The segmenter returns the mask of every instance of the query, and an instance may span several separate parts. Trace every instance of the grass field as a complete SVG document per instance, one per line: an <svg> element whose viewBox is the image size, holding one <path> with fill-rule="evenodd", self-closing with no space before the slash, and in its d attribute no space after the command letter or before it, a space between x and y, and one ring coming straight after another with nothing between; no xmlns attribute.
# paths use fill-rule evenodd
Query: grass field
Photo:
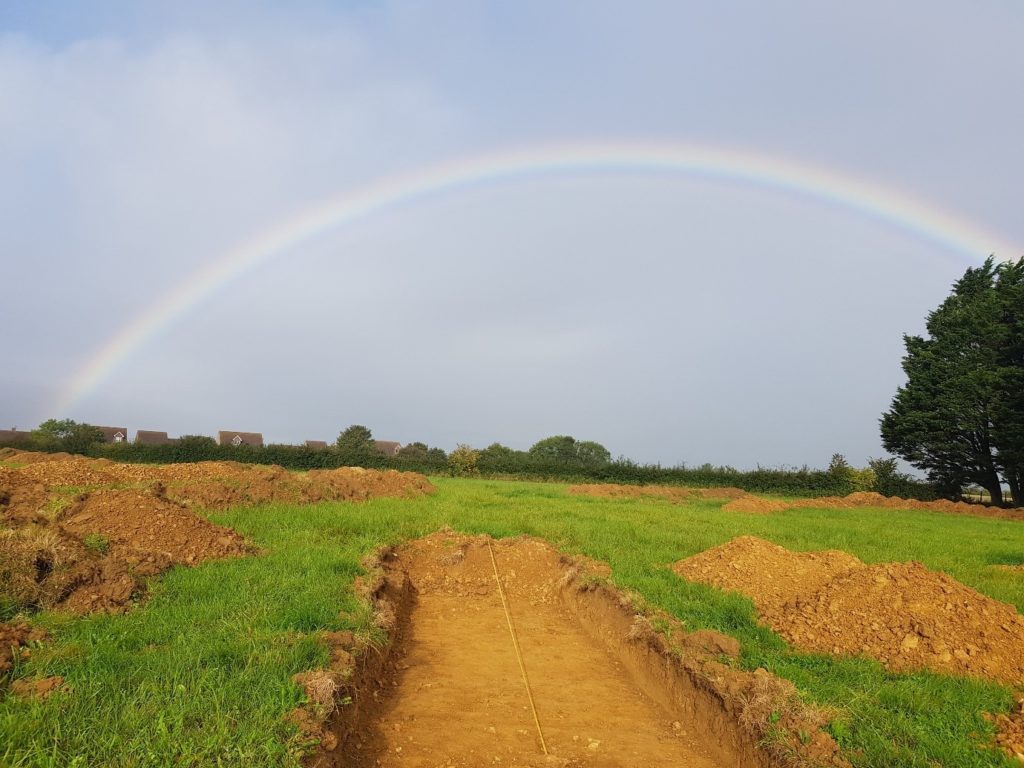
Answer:
<svg viewBox="0 0 1024 768"><path fill-rule="evenodd" d="M566 551L607 561L615 582L681 619L688 628L713 628L741 639L745 667L763 667L794 682L808 700L831 705L840 712L831 729L855 766L1013 766L995 750L982 749L992 732L982 713L1008 710L1013 692L997 685L930 674L894 675L871 661L794 653L770 631L757 625L749 600L681 580L664 566L741 534L754 534L795 550L838 548L871 562L915 559L1024 611L1024 576L991 566L1024 563L1024 524L1002 520L886 510L793 510L765 517L721 512L721 502L697 501L684 506L654 501L618 501L568 496L560 485L437 478L438 493L421 499L234 509L211 518L237 529L266 551L259 557L212 562L195 569L176 569L155 583L150 601L125 615L77 618L45 613L35 619L55 636L17 670L17 675L64 675L70 689L41 702L8 697L0 701L0 766L294 766L304 747L283 718L302 698L290 675L326 662L327 653L317 640L318 629L367 630L368 609L353 596L352 583L364 555L382 545L424 535L444 525L469 533L540 536Z"/></svg>

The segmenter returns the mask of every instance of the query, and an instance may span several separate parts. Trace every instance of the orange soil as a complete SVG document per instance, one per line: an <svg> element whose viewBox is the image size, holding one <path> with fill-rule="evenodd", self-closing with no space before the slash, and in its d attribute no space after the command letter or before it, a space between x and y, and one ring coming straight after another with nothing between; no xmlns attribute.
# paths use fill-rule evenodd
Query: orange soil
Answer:
<svg viewBox="0 0 1024 768"><path fill-rule="evenodd" d="M23 623L16 624L0 622L0 676L10 670L17 654L24 658L30 654L30 649L25 646L32 642L38 642L46 638L46 632Z"/></svg>
<svg viewBox="0 0 1024 768"><path fill-rule="evenodd" d="M5 483L25 485L36 484L47 491L63 487L82 489L98 486L161 484L160 494L195 507L222 509L239 504L255 504L271 502L306 503L332 500L345 501L384 497L409 497L432 493L434 488L425 477L416 473L345 468L312 471L305 473L292 472L275 465L269 466L220 461L160 465L128 464L65 454L39 454L27 452L16 452L7 455L4 461L25 465L14 469L0 468L0 495Z"/></svg>
<svg viewBox="0 0 1024 768"><path fill-rule="evenodd" d="M567 489L568 494L591 496L601 498L651 498L662 499L678 503L685 503L695 498L708 499L734 499L747 495L741 489L729 487L697 488L682 486L669 486L647 485L642 486L613 484L582 484L571 486Z"/></svg>
<svg viewBox="0 0 1024 768"><path fill-rule="evenodd" d="M1024 697L1017 700L1016 709L1009 715L1000 714L991 718L997 727L996 744L1010 756L1016 758L1018 762L1024 763Z"/></svg>
<svg viewBox="0 0 1024 768"><path fill-rule="evenodd" d="M795 553L752 536L743 536L675 564L674 570L685 578L744 593L753 600L763 621L794 645L809 651L872 656L894 671L928 668L948 673L983 677L1011 684L1024 684L1024 619L1014 607L981 594L945 574L932 571L917 563L867 565L843 552Z"/></svg>
<svg viewBox="0 0 1024 768"><path fill-rule="evenodd" d="M1024 509L1006 509L980 504L939 500L927 502L897 497L887 497L874 492L856 492L843 497L826 497L805 499L789 502L789 508L848 508L871 507L894 509L932 511L952 514L1020 520L1024 520Z"/></svg>
<svg viewBox="0 0 1024 768"><path fill-rule="evenodd" d="M809 719L792 686L763 672L745 673L718 662L719 654L738 652L735 640L706 631L689 636L678 630L675 650L615 590L578 577L587 564L567 561L545 543L526 538L493 542L493 550L506 592L550 757L544 757L497 588L487 538L438 534L400 548L387 568L407 574L416 595L410 617L404 620L391 602L377 616L403 638L394 669L365 676L369 684L347 690L363 709L363 722L332 734L314 765L404 767L507 765L536 766L694 766L775 766L783 763L757 746L767 727L785 713L780 729L791 734L792 744L782 738L779 745L817 760L801 764L844 765L833 741L819 728L825 718ZM330 672L303 679L311 700L332 687ZM352 676L350 656L344 676Z"/></svg>
<svg viewBox="0 0 1024 768"><path fill-rule="evenodd" d="M751 598L762 613L777 612L799 595L813 593L836 575L864 565L859 559L845 552L835 550L803 553L795 553L773 543L751 536L742 536L676 563L672 570L689 580L706 583L724 590L742 592Z"/></svg>
<svg viewBox="0 0 1024 768"><path fill-rule="evenodd" d="M974 516L1024 520L1024 509L1006 509L979 504L941 500L928 502L884 496L873 492L855 492L843 497L830 496L784 501L766 499L736 488L694 488L682 486L643 486L607 484L572 485L568 490L569 494L594 496L601 498L661 498L677 503L685 503L695 498L712 499L724 498L733 500L723 506L722 510L758 514L768 514L796 508L847 509L866 507L911 510L922 510Z"/></svg>
<svg viewBox="0 0 1024 768"><path fill-rule="evenodd" d="M789 507L785 502L766 499L751 495L745 495L722 506L723 511L739 512L751 514L769 514L785 510Z"/></svg>
<svg viewBox="0 0 1024 768"><path fill-rule="evenodd" d="M433 492L433 487L423 475L391 471L381 472L352 468L296 473L274 466L257 466L225 461L161 466L124 464L72 455L3 451L4 460L19 466L0 469L0 556L8 566L0 572L0 594L29 609L59 607L75 612L123 610L144 592L146 579L174 565L194 566L208 559L245 554L248 550L240 536L191 512L188 507L220 509L237 504L277 501L303 503L327 500L362 500L383 496L405 497ZM73 498L67 491L87 490Z"/></svg>

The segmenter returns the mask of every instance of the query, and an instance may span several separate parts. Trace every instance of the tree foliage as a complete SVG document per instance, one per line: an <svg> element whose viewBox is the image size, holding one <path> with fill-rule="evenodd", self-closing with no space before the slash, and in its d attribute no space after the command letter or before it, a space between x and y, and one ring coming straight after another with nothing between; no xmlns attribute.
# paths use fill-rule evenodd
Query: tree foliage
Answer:
<svg viewBox="0 0 1024 768"><path fill-rule="evenodd" d="M1015 505L1021 505L1021 487L1024 476L1024 260L997 264L990 257L981 267L969 269L955 285L949 297L927 317L927 336L904 336L906 352L902 365L908 380L898 391L881 421L881 434L886 449L927 472L930 479L948 494L958 495L964 486L974 483L988 490L994 503L1003 503L1002 483L1010 486Z"/></svg>
<svg viewBox="0 0 1024 768"><path fill-rule="evenodd" d="M336 443L337 448L347 453L357 456L367 454L375 450L375 446L371 430L363 425L351 425L340 433Z"/></svg>
<svg viewBox="0 0 1024 768"><path fill-rule="evenodd" d="M537 459L558 464L594 466L608 464L611 460L611 454L603 445L592 441L577 441L571 436L559 435L543 439L534 444L529 450L529 454Z"/></svg>
<svg viewBox="0 0 1024 768"><path fill-rule="evenodd" d="M478 464L480 456L480 451L474 449L470 446L465 444L460 444L448 455L448 463L450 472L454 476L470 476L479 475L479 471Z"/></svg>
<svg viewBox="0 0 1024 768"><path fill-rule="evenodd" d="M104 438L103 434L97 427L84 423L79 423L69 419L49 419L41 424L32 434L42 445L56 448L73 453L86 453L91 445L103 442Z"/></svg>

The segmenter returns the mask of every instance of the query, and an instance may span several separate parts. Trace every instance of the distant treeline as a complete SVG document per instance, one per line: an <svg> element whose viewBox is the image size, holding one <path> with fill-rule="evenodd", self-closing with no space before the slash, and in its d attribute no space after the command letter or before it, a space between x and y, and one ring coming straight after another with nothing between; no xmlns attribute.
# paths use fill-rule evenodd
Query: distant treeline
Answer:
<svg viewBox="0 0 1024 768"><path fill-rule="evenodd" d="M908 498L933 499L938 495L933 487L897 471L895 460L871 460L869 468L854 469L837 453L827 469L760 468L745 471L708 465L695 467L640 464L624 458L611 460L602 445L561 436L544 439L527 451L518 451L496 443L482 450L461 445L449 454L417 442L404 447L397 456L387 456L371 447L369 429L352 427L345 431L335 445L319 449L302 446L269 444L263 447L220 445L208 437L186 436L174 444L152 445L82 441L36 433L9 446L28 450L73 452L94 457L134 463L174 463L216 460L278 465L295 470L326 469L348 466L418 472L430 475L478 476L483 478L593 483L684 485L698 487L733 486L752 492L802 496L843 495L856 491L871 491ZM359 439L346 439L354 433Z"/></svg>

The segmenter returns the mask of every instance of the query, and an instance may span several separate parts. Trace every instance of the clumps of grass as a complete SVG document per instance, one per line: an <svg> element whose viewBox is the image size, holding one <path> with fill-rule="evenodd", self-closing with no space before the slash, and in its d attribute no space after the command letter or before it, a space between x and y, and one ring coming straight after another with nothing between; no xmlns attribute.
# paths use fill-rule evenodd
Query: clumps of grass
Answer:
<svg viewBox="0 0 1024 768"><path fill-rule="evenodd" d="M82 539L82 543L86 550L95 555L104 555L109 551L110 543L107 537L98 533L90 533Z"/></svg>
<svg viewBox="0 0 1024 768"><path fill-rule="evenodd" d="M52 532L40 526L26 526L16 529L0 529L0 603L6 606L5 612L35 607L45 600L45 581L59 557L59 538Z"/></svg>
<svg viewBox="0 0 1024 768"><path fill-rule="evenodd" d="M74 501L75 495L71 494L59 494L51 496L41 510L44 516L51 520L56 520Z"/></svg>

